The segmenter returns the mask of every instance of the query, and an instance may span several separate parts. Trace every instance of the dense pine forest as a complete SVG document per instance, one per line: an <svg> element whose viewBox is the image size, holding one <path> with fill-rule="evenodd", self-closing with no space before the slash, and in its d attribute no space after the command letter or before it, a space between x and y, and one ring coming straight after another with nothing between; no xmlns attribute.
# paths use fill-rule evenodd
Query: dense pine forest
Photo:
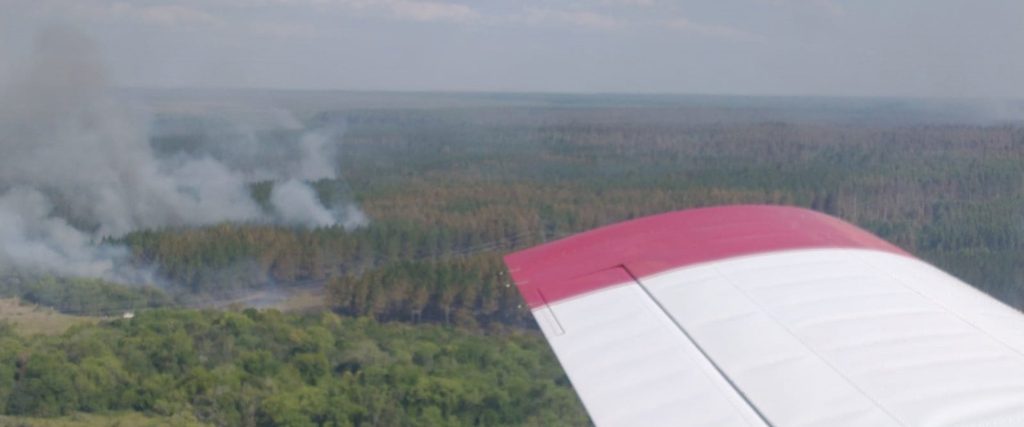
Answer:
<svg viewBox="0 0 1024 427"><path fill-rule="evenodd" d="M864 227L1016 307L1024 305L1024 124L990 120L971 105L920 101L764 98L598 96L286 93L260 95L294 112L309 127L344 127L339 179L313 182L322 200L353 200L370 220L363 227L296 228L255 223L228 223L206 227L144 230L107 238L107 244L127 247L134 265L154 271L155 283L131 286L98 280L11 271L0 276L0 294L67 313L101 318L51 336L21 334L10 324L0 327L0 411L27 425L83 414L141 413L157 421L185 425L587 425L586 415L503 271L502 254L610 223L666 211L719 204L754 203L797 205L829 213ZM321 307L283 313L274 308L232 306L224 310L196 310L202 302L269 290L282 294L316 292ZM167 151L216 143L216 136L178 128L153 134L153 147ZM286 129L258 136L283 143L296 140ZM252 186L257 201L273 181ZM125 310L138 313L133 319L117 318Z"/></svg>
<svg viewBox="0 0 1024 427"><path fill-rule="evenodd" d="M967 105L960 108L918 102L768 98L502 96L455 98L469 107L443 97L433 109L399 99L397 107L370 109L349 108L307 114L309 123L344 123L347 128L340 166L346 182L317 182L324 199L339 193L354 197L372 220L367 227L347 232L339 227L305 230L234 224L200 229L143 231L123 237L141 265L154 265L176 287L197 293L266 286L268 282L283 287L325 282L336 309L386 320L450 320L456 311L459 318L517 323L518 296L502 286L500 254L617 221L678 209L733 203L765 203L803 206L836 215L868 229L1018 307L1024 306L1024 273L1016 261L1024 249L1024 131L1018 123L987 121ZM179 144L181 139L158 138L155 144Z"/></svg>

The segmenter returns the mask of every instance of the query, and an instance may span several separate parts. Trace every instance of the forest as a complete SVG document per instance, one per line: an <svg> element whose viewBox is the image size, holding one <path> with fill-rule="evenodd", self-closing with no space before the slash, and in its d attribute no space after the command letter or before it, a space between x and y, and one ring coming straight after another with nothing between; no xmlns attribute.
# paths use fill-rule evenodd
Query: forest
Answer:
<svg viewBox="0 0 1024 427"><path fill-rule="evenodd" d="M10 327L0 329L0 396L6 414L53 417L81 412L137 411L165 417L170 424L186 425L347 426L372 425L578 425L586 422L586 416L542 338L517 330L491 336L463 333L438 326L416 326L342 317L326 312L316 315L285 315L275 311L189 311L160 309L147 311L130 320L120 319L88 327L73 328L60 336L26 339L12 332Z"/></svg>
<svg viewBox="0 0 1024 427"><path fill-rule="evenodd" d="M989 122L955 109L927 109L912 102L796 99L529 96L479 99L466 94L465 104L433 108L393 106L381 109L344 108L307 114L310 123L343 121L347 127L340 167L346 182L317 182L323 197L330 197L332 188L345 188L372 220L366 227L347 232L338 227L307 230L233 223L197 229L141 231L122 237L140 264L153 265L179 289L194 293L256 288L272 283L285 287L325 282L337 308L389 320L442 319L461 308L485 323L498 312L505 323L523 320L508 311L518 305L516 294L502 289L500 254L621 220L673 210L721 204L756 203L797 205L823 211L859 225L936 264L1010 304L1024 307L1019 287L1024 273L1015 261L1023 250L1024 128L1012 122ZM412 285L400 277L412 267L454 274L455 289L428 279ZM386 287L427 286L428 297L422 313L409 298L417 292L387 291L377 285ZM368 280L374 281L373 292L362 290ZM445 309L441 301L454 298L455 304ZM366 293L354 307L351 297Z"/></svg>
<svg viewBox="0 0 1024 427"><path fill-rule="evenodd" d="M751 203L798 205L832 214L870 230L1019 309L1024 303L1024 124L987 119L963 105L922 105L923 101L715 97L575 96L566 95L337 94L313 100L300 93L265 93L311 126L345 124L337 178L312 182L322 200L351 198L370 218L366 226L305 228L257 223L226 223L204 227L147 229L105 239L108 244L126 246L133 264L154 270L161 283L134 287L102 280L2 271L0 294L72 314L103 317L98 323L78 325L58 334L25 336L9 325L0 330L0 411L26 423L86 414L136 413L183 425L588 425L586 415L504 271L502 254L614 222L667 211L720 204ZM195 309L197 302L270 289L286 294L313 289L323 293L322 307L284 313L272 308ZM157 149L217 142L198 131L153 136ZM257 201L272 182L252 186ZM138 313L132 320L115 318L124 310Z"/></svg>

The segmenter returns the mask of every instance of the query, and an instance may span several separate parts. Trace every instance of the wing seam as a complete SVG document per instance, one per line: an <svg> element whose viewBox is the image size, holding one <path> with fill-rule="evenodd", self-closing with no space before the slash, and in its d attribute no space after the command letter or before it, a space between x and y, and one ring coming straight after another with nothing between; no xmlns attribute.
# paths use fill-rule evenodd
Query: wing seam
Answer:
<svg viewBox="0 0 1024 427"><path fill-rule="evenodd" d="M678 329L702 356L727 383L767 427L775 427L749 398L708 354L704 349L678 321L672 316L668 312L661 302L656 299L644 283L625 265L619 266L636 282L638 286L644 293Z"/></svg>

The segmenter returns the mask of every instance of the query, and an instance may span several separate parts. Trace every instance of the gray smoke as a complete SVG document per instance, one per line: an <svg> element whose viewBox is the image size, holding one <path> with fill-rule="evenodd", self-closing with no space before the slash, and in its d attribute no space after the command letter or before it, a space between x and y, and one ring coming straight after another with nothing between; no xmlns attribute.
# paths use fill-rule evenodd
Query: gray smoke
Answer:
<svg viewBox="0 0 1024 427"><path fill-rule="evenodd" d="M126 249L99 243L103 238L148 228L196 226L226 222L280 223L293 226L316 227L339 225L349 228L363 225L367 218L352 205L324 206L308 181L336 178L337 134L307 131L296 144L276 144L271 151L262 143L227 144L207 151L165 155L152 148L147 115L122 107L110 94L95 47L84 36L65 29L51 29L41 34L26 67L0 90L0 265L125 281L145 280L145 273L128 267ZM253 201L250 184L266 180L278 182L271 192L268 207ZM285 128L302 127L298 121L286 114Z"/></svg>

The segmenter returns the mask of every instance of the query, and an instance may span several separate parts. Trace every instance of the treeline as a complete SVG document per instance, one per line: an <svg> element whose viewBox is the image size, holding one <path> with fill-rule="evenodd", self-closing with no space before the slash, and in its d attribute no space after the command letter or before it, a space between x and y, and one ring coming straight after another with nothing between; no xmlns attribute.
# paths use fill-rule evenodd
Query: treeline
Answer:
<svg viewBox="0 0 1024 427"><path fill-rule="evenodd" d="M340 312L348 315L369 316L382 320L401 320L415 323L428 321L469 326L485 326L495 324L530 326L529 313L522 306L521 298L504 273L500 258L492 252L481 255L433 261L406 261L391 263L383 267L357 275L341 276L328 283L329 303Z"/></svg>
<svg viewBox="0 0 1024 427"><path fill-rule="evenodd" d="M178 288L195 293L216 293L264 287L269 284L286 287L322 284L329 278L360 274L395 262L444 259L514 247L514 241L503 242L502 232L489 233L443 227L425 228L406 221L379 222L365 228L348 231L339 226L309 230L260 225L229 224L200 228L141 231L107 242L126 244L131 248L136 263L143 266L155 266L157 273Z"/></svg>
<svg viewBox="0 0 1024 427"><path fill-rule="evenodd" d="M329 313L300 316L268 311L223 312L161 309L143 312L134 318L76 327L61 336L22 338L0 323L0 406L6 414L50 417L79 412L135 411L182 420L192 419L215 425L245 426L566 425L587 425L587 416L543 340L535 334L506 332L485 336L449 328L378 323L368 319L343 318Z"/></svg>
<svg viewBox="0 0 1024 427"><path fill-rule="evenodd" d="M171 306L176 303L168 294L156 288L144 286L126 286L98 279L59 277L42 274L10 273L0 274L0 297L13 298L39 305L51 307L68 314L99 316L109 316L120 315L128 311Z"/></svg>

